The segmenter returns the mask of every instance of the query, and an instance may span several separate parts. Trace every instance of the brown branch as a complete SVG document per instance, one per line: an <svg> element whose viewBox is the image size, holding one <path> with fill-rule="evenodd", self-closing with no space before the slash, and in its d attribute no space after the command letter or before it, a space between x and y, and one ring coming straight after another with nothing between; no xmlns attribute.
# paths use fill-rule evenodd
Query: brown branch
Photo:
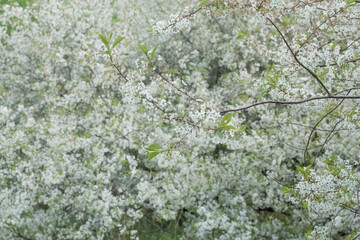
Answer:
<svg viewBox="0 0 360 240"><path fill-rule="evenodd" d="M331 63L333 64L325 65L327 64L317 65L317 67L335 66L339 64L335 63ZM360 58L358 58L353 60L347 61L344 62L346 63L352 63L356 62L360 60Z"/></svg>
<svg viewBox="0 0 360 240"><path fill-rule="evenodd" d="M183 19L191 17L201 10L202 10L203 7L201 7L199 8L193 12L190 13L186 15L182 16L180 20L175 20L174 22L163 28L163 30L165 30L175 25Z"/></svg>
<svg viewBox="0 0 360 240"><path fill-rule="evenodd" d="M175 143L174 147L176 150L176 148L188 135L192 132L194 128L198 127L198 124L203 120L199 120L193 127L192 125L192 128L183 136L182 137L180 140Z"/></svg>
<svg viewBox="0 0 360 240"><path fill-rule="evenodd" d="M327 117L333 112L343 103L346 98L343 98L340 102L340 103L336 105L333 109L326 114L316 123L311 132L308 138L307 144L305 148L304 155L304 162L306 159L306 155L311 139L311 137L317 126ZM314 160L311 165L313 165L315 162L315 158ZM348 92L349 95L350 91L350 89Z"/></svg>
<svg viewBox="0 0 360 240"><path fill-rule="evenodd" d="M321 29L319 28L324 24L331 18L338 14L341 11L338 11L336 12L331 16L327 19L323 21L320 25L315 28L315 29L308 37L300 46L296 53L298 53L301 48L307 43L315 32L315 30Z"/></svg>
<svg viewBox="0 0 360 240"><path fill-rule="evenodd" d="M121 69L113 62L112 55L110 55L110 58L111 64L114 68L115 66L115 68L120 76L126 81L124 82L128 82L129 81L126 77L121 71Z"/></svg>
<svg viewBox="0 0 360 240"><path fill-rule="evenodd" d="M191 100L196 102L196 99L191 96L185 91L179 88L167 78L163 76L161 72L157 70L154 70L163 80L171 86L173 87L178 91L185 95L190 99L191 99Z"/></svg>
<svg viewBox="0 0 360 240"><path fill-rule="evenodd" d="M354 90L359 90L360 88L360 87L351 87L353 88L348 88L340 91L333 95L338 95L342 93Z"/></svg>
<svg viewBox="0 0 360 240"><path fill-rule="evenodd" d="M360 233L358 233L355 237L350 240L354 240L360 237Z"/></svg>
<svg viewBox="0 0 360 240"><path fill-rule="evenodd" d="M332 95L328 96L319 96L306 99L298 101L282 101L272 100L261 102L255 103L251 105L235 109L232 109L220 111L221 114L224 114L230 112L234 112L246 110L253 107L260 105L269 104L290 105L293 105L300 104L317 100L330 99L344 99L342 100L351 99L360 99L360 96L349 96L335 95Z"/></svg>
<svg viewBox="0 0 360 240"><path fill-rule="evenodd" d="M341 50L342 52L345 51L350 48L353 44L359 40L360 40L360 36L359 38L355 39L352 43L348 45L345 49Z"/></svg>
<svg viewBox="0 0 360 240"><path fill-rule="evenodd" d="M156 108L164 113L167 113L165 109L162 109L162 108L158 106L156 102L152 100L150 100L147 98L144 99L146 100L154 105L155 107Z"/></svg>
<svg viewBox="0 0 360 240"><path fill-rule="evenodd" d="M343 121L343 119L342 119L336 123L333 128L330 132L322 145L320 150L318 152L316 156L316 158L319 157L326 144L330 141L333 136L340 131L343 125L338 129L336 129L337 125Z"/></svg>
<svg viewBox="0 0 360 240"><path fill-rule="evenodd" d="M308 128L313 128L313 126L301 124L299 123L294 123L288 122L290 123L283 123L286 124L295 125ZM344 131L348 131L359 130L360 128L351 129L347 128L340 128L342 129L338 129L337 132ZM334 130L330 129L319 129L318 127L317 131L326 132L331 132ZM281 127L281 125L276 126L279 127Z"/></svg>
<svg viewBox="0 0 360 240"><path fill-rule="evenodd" d="M266 18L275 28L281 37L297 63L315 78L316 80L322 87L326 92L328 96L331 96L332 94L330 92L322 82L317 75L303 64L297 57L297 54L299 53L294 53L288 42L282 33L277 26L270 18L266 17Z"/></svg>

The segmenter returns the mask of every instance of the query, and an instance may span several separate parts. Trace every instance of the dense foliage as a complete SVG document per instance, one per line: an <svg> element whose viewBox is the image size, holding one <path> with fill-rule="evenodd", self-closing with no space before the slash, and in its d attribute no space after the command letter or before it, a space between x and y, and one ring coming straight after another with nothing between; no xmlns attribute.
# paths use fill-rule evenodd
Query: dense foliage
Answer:
<svg viewBox="0 0 360 240"><path fill-rule="evenodd" d="M283 239L355 239L360 236L359 200L360 182L359 159L360 81L360 4L353 0L192 0L155 1L139 0L50 0L12 1L0 2L0 239Z"/></svg>

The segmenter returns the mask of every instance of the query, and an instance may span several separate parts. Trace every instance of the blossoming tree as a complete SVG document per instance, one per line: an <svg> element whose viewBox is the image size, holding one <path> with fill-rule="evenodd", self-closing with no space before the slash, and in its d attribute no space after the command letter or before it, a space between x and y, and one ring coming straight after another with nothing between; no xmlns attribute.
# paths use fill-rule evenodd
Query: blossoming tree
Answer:
<svg viewBox="0 0 360 240"><path fill-rule="evenodd" d="M0 15L0 160L0 239L355 239L360 237L359 226L359 120L360 4L353 0L308 1L290 0L247 0L163 1L127 0L75 1L36 0L32 1L2 1Z"/></svg>

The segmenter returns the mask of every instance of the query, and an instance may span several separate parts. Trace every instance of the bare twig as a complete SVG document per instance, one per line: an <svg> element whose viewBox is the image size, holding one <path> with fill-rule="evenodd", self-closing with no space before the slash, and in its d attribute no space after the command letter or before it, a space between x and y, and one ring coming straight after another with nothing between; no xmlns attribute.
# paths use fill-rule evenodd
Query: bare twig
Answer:
<svg viewBox="0 0 360 240"><path fill-rule="evenodd" d="M311 137L317 126L327 117L332 113L343 103L346 98L343 98L340 102L340 103L336 105L333 109L326 114L316 123L311 132L308 138L308 139L304 153L304 162L306 159L306 155L311 139ZM313 165L315 161L316 160L314 160L311 165ZM349 94L351 90L349 90L348 93Z"/></svg>
<svg viewBox="0 0 360 240"><path fill-rule="evenodd" d="M313 126L303 124L294 122L290 122L286 123L282 123L284 124L288 124L300 126L308 128L313 128ZM360 129L360 128L351 129L347 128L340 128L342 129L338 129L337 132L344 131L349 131L356 130ZM317 128L317 131L327 132L331 132L334 130L330 129L321 129Z"/></svg>
<svg viewBox="0 0 360 240"><path fill-rule="evenodd" d="M260 105L269 104L288 105L293 105L300 104L317 100L332 99L344 99L342 100L351 99L360 99L360 96L350 96L336 95L332 95L330 96L318 96L302 100L298 101L284 101L270 100L262 102L255 103L251 105L234 109L232 109L220 111L221 114L224 114L230 112L234 112L241 111Z"/></svg>
<svg viewBox="0 0 360 240"><path fill-rule="evenodd" d="M360 36L359 38L355 39L352 43L348 45L345 49L341 50L342 52L345 51L350 48L353 44L359 40L360 40Z"/></svg>
<svg viewBox="0 0 360 240"><path fill-rule="evenodd" d="M315 78L318 83L320 84L327 94L329 96L333 95L330 92L319 78L313 71L308 68L301 62L299 60L297 57L298 52L294 53L288 42L285 37L282 33L277 26L270 18L266 17L266 18L275 28L281 37L297 63Z"/></svg>
<svg viewBox="0 0 360 240"><path fill-rule="evenodd" d="M193 101L197 102L196 101L196 99L191 96L185 91L179 88L161 73L160 71L156 70L154 71L167 83L171 86L175 88L178 91L185 95Z"/></svg>
<svg viewBox="0 0 360 240"><path fill-rule="evenodd" d="M337 63L333 63L328 65L325 64L317 65L317 67L323 67L330 66L334 66L339 65ZM352 63L356 62L360 60L360 58L356 58L358 59L348 60L350 61L345 61L345 63Z"/></svg>
<svg viewBox="0 0 360 240"><path fill-rule="evenodd" d="M324 148L325 146L335 134L339 132L343 125L338 129L336 130L337 125L343 121L343 119L342 119L336 123L333 128L328 135L317 154L316 157L318 157Z"/></svg>
<svg viewBox="0 0 360 240"><path fill-rule="evenodd" d="M336 11L338 12L333 13L329 18L323 21L320 25L316 27L314 31L310 34L306 40L302 43L297 51L297 54L301 48L308 42L313 35L314 35L315 31L316 30L320 29L320 27L324 24L331 18L338 14L341 11Z"/></svg>
<svg viewBox="0 0 360 240"><path fill-rule="evenodd" d="M204 8L202 7L199 8L193 12L190 13L182 16L180 20L176 20L172 23L165 27L164 30L165 30L175 25L180 21L183 19L191 17Z"/></svg>
<svg viewBox="0 0 360 240"><path fill-rule="evenodd" d="M165 109L162 109L162 108L158 106L156 102L147 98L144 99L146 100L154 105L155 107L156 108L163 112L163 113L167 113Z"/></svg>
<svg viewBox="0 0 360 240"><path fill-rule="evenodd" d="M359 236L360 238L360 232L353 238L351 239L354 240L358 238Z"/></svg>
<svg viewBox="0 0 360 240"><path fill-rule="evenodd" d="M198 125L201 121L200 119L185 135L178 141L175 143L174 148L176 149L177 146L186 138L188 134L192 132L194 128L198 126Z"/></svg>
<svg viewBox="0 0 360 240"><path fill-rule="evenodd" d="M110 56L110 60L113 67L115 67L115 68L120 76L126 81L124 82L128 82L128 80L124 74L123 76L123 72L122 74L121 70L114 62L111 55Z"/></svg>

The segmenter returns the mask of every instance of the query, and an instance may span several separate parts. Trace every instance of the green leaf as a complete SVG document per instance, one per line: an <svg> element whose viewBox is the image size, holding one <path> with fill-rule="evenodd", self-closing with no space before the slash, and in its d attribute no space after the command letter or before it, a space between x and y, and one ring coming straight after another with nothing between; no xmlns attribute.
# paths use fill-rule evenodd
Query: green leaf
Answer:
<svg viewBox="0 0 360 240"><path fill-rule="evenodd" d="M244 132L246 130L246 126L244 125L240 127L237 132L238 133Z"/></svg>
<svg viewBox="0 0 360 240"><path fill-rule="evenodd" d="M296 166L296 168L304 177L305 172L303 168L300 166Z"/></svg>
<svg viewBox="0 0 360 240"><path fill-rule="evenodd" d="M356 65L352 68L352 72L356 70L360 65L359 63L358 65Z"/></svg>
<svg viewBox="0 0 360 240"><path fill-rule="evenodd" d="M145 149L152 152L159 152L160 148L161 149L163 148L158 144L151 144L150 146Z"/></svg>
<svg viewBox="0 0 360 240"><path fill-rule="evenodd" d="M112 48L113 48L121 42L124 38L125 37L120 37L116 38L112 46Z"/></svg>
<svg viewBox="0 0 360 240"><path fill-rule="evenodd" d="M146 45L137 44L139 45L138 46L143 53L147 56L148 54L148 49Z"/></svg>
<svg viewBox="0 0 360 240"><path fill-rule="evenodd" d="M223 126L227 125L230 121L232 117L232 114L231 113L227 113L222 119L220 125Z"/></svg>
<svg viewBox="0 0 360 240"><path fill-rule="evenodd" d="M108 50L110 53L110 49L108 41L105 35L103 34L99 34L99 36L104 44L105 46Z"/></svg>
<svg viewBox="0 0 360 240"><path fill-rule="evenodd" d="M246 30L243 32L240 30L238 30L238 34L237 39L244 39L248 34L248 30Z"/></svg>
<svg viewBox="0 0 360 240"><path fill-rule="evenodd" d="M285 187L286 186L281 186L280 188L283 193L287 193L291 192L291 188Z"/></svg>
<svg viewBox="0 0 360 240"><path fill-rule="evenodd" d="M281 24L285 27L292 24L292 23L294 19L295 18L291 18L286 17L282 18L283 23Z"/></svg>
<svg viewBox="0 0 360 240"><path fill-rule="evenodd" d="M328 164L332 164L332 161L328 158L326 158L323 162L323 163Z"/></svg>
<svg viewBox="0 0 360 240"><path fill-rule="evenodd" d="M151 55L151 59L153 59L154 54L157 49L158 46L156 46L153 50L150 55Z"/></svg>
<svg viewBox="0 0 360 240"><path fill-rule="evenodd" d="M223 134L219 131L218 132L217 130L216 135L220 136L218 137L222 139L223 138Z"/></svg>
<svg viewBox="0 0 360 240"><path fill-rule="evenodd" d="M308 174L310 169L312 165L310 165L306 167L305 172L307 174Z"/></svg>
<svg viewBox="0 0 360 240"><path fill-rule="evenodd" d="M355 5L356 3L355 4L356 0L347 0L346 3L346 7L351 7Z"/></svg>
<svg viewBox="0 0 360 240"><path fill-rule="evenodd" d="M147 156L148 156L148 160L150 160L159 154L161 153L159 152L149 152Z"/></svg>
<svg viewBox="0 0 360 240"><path fill-rule="evenodd" d="M302 174L305 179L307 179L308 176L310 172L310 169L312 165L311 164L305 168L298 166L296 166L296 169Z"/></svg>
<svg viewBox="0 0 360 240"><path fill-rule="evenodd" d="M345 240L349 240L356 239L354 237L358 234L358 230L354 231L351 235L348 235L345 239Z"/></svg>
<svg viewBox="0 0 360 240"><path fill-rule="evenodd" d="M320 78L326 75L329 71L329 69L328 68L324 68L322 72L319 74L318 73L318 77L320 77Z"/></svg>
<svg viewBox="0 0 360 240"><path fill-rule="evenodd" d="M205 0L201 1L198 5L199 7L203 7L204 5L208 4L209 1L208 0Z"/></svg>
<svg viewBox="0 0 360 240"><path fill-rule="evenodd" d="M176 69L170 69L166 72L172 74L178 73L178 70Z"/></svg>
<svg viewBox="0 0 360 240"><path fill-rule="evenodd" d="M231 125L230 125L223 126L223 129L226 130L230 130L231 129L235 130L237 129L233 126Z"/></svg>

